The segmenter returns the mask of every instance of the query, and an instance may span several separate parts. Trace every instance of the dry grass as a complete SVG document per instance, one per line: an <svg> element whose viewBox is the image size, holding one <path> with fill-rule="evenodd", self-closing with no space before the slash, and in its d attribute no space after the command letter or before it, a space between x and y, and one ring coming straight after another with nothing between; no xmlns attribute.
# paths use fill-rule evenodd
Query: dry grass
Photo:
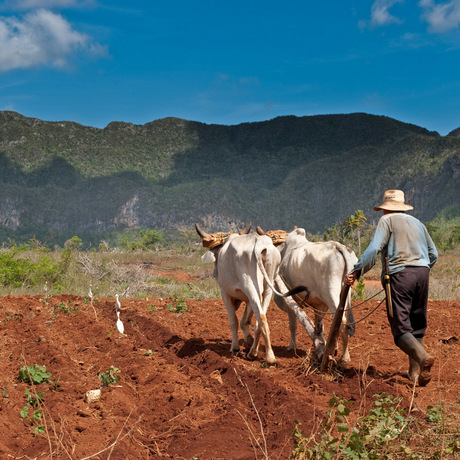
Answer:
<svg viewBox="0 0 460 460"><path fill-rule="evenodd" d="M216 282L213 277L213 264L201 262L202 248L196 244L190 244L187 248L181 247L152 251L74 252L68 273L59 286L48 285L48 294L58 294L62 293L87 296L90 283L95 297L112 297L117 293L123 297L143 298L148 296L205 299L220 298L220 293ZM460 300L460 248L457 249L441 253L438 261L431 271L430 299L438 300ZM382 290L380 283L380 262L364 276L365 283L364 298L369 298ZM43 286L29 287L25 285L20 288L12 289L8 286L0 286L0 296L6 295L43 294ZM189 276L187 281L180 281L169 275L178 270ZM60 252L50 252L50 257L54 260L59 260ZM375 298L380 299L384 297L382 292ZM35 257L29 250L27 257Z"/></svg>

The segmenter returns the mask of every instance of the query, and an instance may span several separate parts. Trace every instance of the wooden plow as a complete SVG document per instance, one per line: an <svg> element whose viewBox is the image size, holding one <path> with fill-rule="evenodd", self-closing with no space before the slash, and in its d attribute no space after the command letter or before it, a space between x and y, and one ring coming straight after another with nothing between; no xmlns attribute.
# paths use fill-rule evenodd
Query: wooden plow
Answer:
<svg viewBox="0 0 460 460"><path fill-rule="evenodd" d="M320 372L329 372L331 369L331 364L333 361L333 357L337 344L339 330L342 320L343 314L347 300L350 288L348 285L344 285L341 292L339 304L334 316L330 329L322 360L320 367Z"/></svg>

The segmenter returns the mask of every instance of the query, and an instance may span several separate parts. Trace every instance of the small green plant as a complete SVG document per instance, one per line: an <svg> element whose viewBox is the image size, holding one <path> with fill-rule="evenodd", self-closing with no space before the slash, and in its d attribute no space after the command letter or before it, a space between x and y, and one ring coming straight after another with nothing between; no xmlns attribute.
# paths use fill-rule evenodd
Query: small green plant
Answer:
<svg viewBox="0 0 460 460"><path fill-rule="evenodd" d="M12 320L21 321L22 319L22 315L20 314L16 314L16 313L14 314L10 314L4 318L4 322L6 323Z"/></svg>
<svg viewBox="0 0 460 460"><path fill-rule="evenodd" d="M429 422L435 424L437 424L443 421L444 405L441 403L436 406L427 406L427 417Z"/></svg>
<svg viewBox="0 0 460 460"><path fill-rule="evenodd" d="M41 422L42 421L43 413L41 406L44 400L43 395L41 391L35 391L33 395L28 387L25 390L26 407L25 405L19 415L24 419L28 420L34 428L35 436L45 432L45 430ZM44 383L51 383L57 387L59 380L55 385L50 379L51 373L46 371L46 366L40 366L36 364L33 366L21 366L18 378L20 382L24 382L30 385L38 385Z"/></svg>
<svg viewBox="0 0 460 460"><path fill-rule="evenodd" d="M25 388L25 395L27 404L32 407L38 407L44 400L42 392L38 391L36 392L36 396L32 395L29 388Z"/></svg>
<svg viewBox="0 0 460 460"><path fill-rule="evenodd" d="M67 304L66 305L63 301L59 304L54 306L54 312L62 312L67 315L70 315L78 310L78 306L71 305L70 301L69 300Z"/></svg>
<svg viewBox="0 0 460 460"><path fill-rule="evenodd" d="M364 278L360 278L357 283L353 288L352 297L354 299L364 300L365 296L365 285Z"/></svg>
<svg viewBox="0 0 460 460"><path fill-rule="evenodd" d="M299 459L326 458L324 459L337 458L340 452L345 449L346 445L347 435L349 429L347 419L350 409L345 405L350 402L341 399L334 395L328 402L330 409L326 413L327 420L322 425L323 431L319 440L313 439L306 439L300 431L300 422L296 420L296 427L294 431L294 450L291 458ZM310 446L311 441L316 441L314 445ZM360 450L359 446L355 446L356 450ZM360 458L358 454L355 458Z"/></svg>
<svg viewBox="0 0 460 460"><path fill-rule="evenodd" d="M23 407L20 413L21 417L30 421L30 423L34 426L34 430L35 436L44 432L44 427L40 422L42 418L43 412L39 407L44 400L42 392L36 392L36 396L32 396L28 387L27 389L26 387L25 392L26 401L27 405Z"/></svg>
<svg viewBox="0 0 460 460"><path fill-rule="evenodd" d="M153 305L151 305L147 307L147 310L150 312L152 312L156 310L156 307Z"/></svg>
<svg viewBox="0 0 460 460"><path fill-rule="evenodd" d="M358 423L359 428L365 444L373 452L377 447L377 450L390 445L394 440L400 436L410 422L405 419L405 411L398 408L401 402L402 398L397 398L386 393L382 393L378 395L374 395L375 398L378 398L374 403L375 408L371 409L366 417L362 417Z"/></svg>
<svg viewBox="0 0 460 460"><path fill-rule="evenodd" d="M18 378L20 382L24 382L31 385L35 385L43 383L54 383L49 380L51 373L46 371L46 366L39 366L37 363L33 366L26 367L28 366L23 365L20 369Z"/></svg>
<svg viewBox="0 0 460 460"><path fill-rule="evenodd" d="M112 366L103 373L97 373L97 375L101 382L101 387L107 387L111 385L112 384L116 383L120 380L120 376L116 375L116 374L120 372L120 370L112 365Z"/></svg>
<svg viewBox="0 0 460 460"><path fill-rule="evenodd" d="M183 298L174 297L172 302L171 302L166 305L169 311L176 313L182 313L188 310L188 306Z"/></svg>
<svg viewBox="0 0 460 460"><path fill-rule="evenodd" d="M50 380L48 380L48 383L52 384L54 388L53 387L53 391L58 391L60 386L59 384L61 376L59 376L56 382L54 382Z"/></svg>
<svg viewBox="0 0 460 460"><path fill-rule="evenodd" d="M427 419L433 426L433 430L436 435L443 437L443 442L444 452L438 452L438 456L441 458L446 455L456 458L460 457L460 438L458 435L458 427L456 433L451 433L448 426L457 426L456 420L449 417L446 409L443 403L439 403L435 406L427 406Z"/></svg>
<svg viewBox="0 0 460 460"><path fill-rule="evenodd" d="M30 416L30 411L31 407L27 404L20 412L21 417L30 421L30 422L34 427L34 431L35 435L38 435L44 433L45 429L39 422L41 421L43 413L42 409L36 409L32 411Z"/></svg>

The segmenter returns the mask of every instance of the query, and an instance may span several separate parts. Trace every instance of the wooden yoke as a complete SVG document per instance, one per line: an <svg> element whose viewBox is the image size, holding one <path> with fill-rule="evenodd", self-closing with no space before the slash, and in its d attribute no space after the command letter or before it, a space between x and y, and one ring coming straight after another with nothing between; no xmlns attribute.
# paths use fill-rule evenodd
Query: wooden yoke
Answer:
<svg viewBox="0 0 460 460"><path fill-rule="evenodd" d="M323 356L320 368L321 372L328 370L330 361L332 361L337 342L340 327L342 320L344 310L347 300L350 287L349 285L344 285L341 292L339 304L332 322Z"/></svg>

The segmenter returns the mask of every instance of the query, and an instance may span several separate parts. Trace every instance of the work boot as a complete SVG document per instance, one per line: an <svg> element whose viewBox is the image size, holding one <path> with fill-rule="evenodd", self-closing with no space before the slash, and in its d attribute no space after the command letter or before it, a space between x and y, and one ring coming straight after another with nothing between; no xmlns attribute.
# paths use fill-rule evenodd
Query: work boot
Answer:
<svg viewBox="0 0 460 460"><path fill-rule="evenodd" d="M413 382L416 382L419 376L420 372L420 367L418 363L415 359L410 356L409 357L409 370L404 374L407 378ZM421 336L420 338L416 338L419 343L423 346L423 339Z"/></svg>
<svg viewBox="0 0 460 460"><path fill-rule="evenodd" d="M416 382L419 376L420 372L420 367L416 360L409 356L409 370L404 374L407 378L413 382Z"/></svg>
<svg viewBox="0 0 460 460"><path fill-rule="evenodd" d="M409 369L409 376L411 379L415 376L414 380L415 382L417 370L416 368L418 365L419 369L418 382L419 386L426 386L431 380L431 368L434 363L434 358L426 352L422 344L422 339L417 339L410 333L404 333L398 340L398 347L408 355L415 363L412 368Z"/></svg>

